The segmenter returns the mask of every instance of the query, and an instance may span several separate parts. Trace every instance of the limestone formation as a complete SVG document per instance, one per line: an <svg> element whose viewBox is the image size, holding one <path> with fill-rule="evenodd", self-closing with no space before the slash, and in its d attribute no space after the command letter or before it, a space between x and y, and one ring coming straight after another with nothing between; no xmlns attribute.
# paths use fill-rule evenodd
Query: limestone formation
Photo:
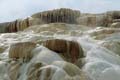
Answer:
<svg viewBox="0 0 120 80"><path fill-rule="evenodd" d="M19 72L21 65L19 62L13 62L12 64L11 62L8 68L8 75L10 80L17 80L18 79L20 74L19 73Z"/></svg>
<svg viewBox="0 0 120 80"><path fill-rule="evenodd" d="M82 15L78 18L77 19L77 23L81 25L84 25L92 27L99 26L107 27L111 24L113 19L111 18L113 17L111 17L105 13L103 14L86 14Z"/></svg>
<svg viewBox="0 0 120 80"><path fill-rule="evenodd" d="M120 57L120 42L118 41L107 41L103 43L102 42L102 46L106 47L106 48L115 53L119 55Z"/></svg>
<svg viewBox="0 0 120 80"><path fill-rule="evenodd" d="M28 69L27 72L27 79L25 80L37 80L41 77L40 76L42 77L41 72L39 71L41 67L46 66L42 63L32 63Z"/></svg>
<svg viewBox="0 0 120 80"><path fill-rule="evenodd" d="M27 18L23 20L16 20L12 22L1 23L0 26L0 33L9 33L14 32L21 31L30 26L29 19L30 18Z"/></svg>
<svg viewBox="0 0 120 80"><path fill-rule="evenodd" d="M82 48L81 47L78 43L74 41L70 41L59 39L55 39L51 40L48 40L43 43L43 45L49 49L58 53L60 54L58 55L62 55L65 60L66 58L66 60L74 63L75 62L80 58L83 58L84 57L84 53Z"/></svg>
<svg viewBox="0 0 120 80"><path fill-rule="evenodd" d="M120 22L114 22L116 23L112 23L110 27L115 28L120 28Z"/></svg>
<svg viewBox="0 0 120 80"><path fill-rule="evenodd" d="M108 15L112 17L114 19L120 19L120 11L108 11L107 14Z"/></svg>
<svg viewBox="0 0 120 80"><path fill-rule="evenodd" d="M77 19L77 23L81 25L92 26L96 26L97 24L96 20L97 22L96 17L95 15L85 15L87 16L82 16Z"/></svg>
<svg viewBox="0 0 120 80"><path fill-rule="evenodd" d="M9 51L9 58L17 59L30 60L32 57L31 51L36 47L36 44L31 42L23 42L19 43L16 43L11 45Z"/></svg>
<svg viewBox="0 0 120 80"><path fill-rule="evenodd" d="M6 47L4 46L0 46L0 53L3 53L6 49Z"/></svg>
<svg viewBox="0 0 120 80"><path fill-rule="evenodd" d="M111 24L113 19L112 18L112 17L105 13L104 15L103 13L103 17L101 21L102 23L102 24L98 26L102 26L109 27Z"/></svg>
<svg viewBox="0 0 120 80"><path fill-rule="evenodd" d="M120 22L120 11L109 11L105 13L99 14L92 14L84 13L80 13L80 11L64 8L60 8L62 9L57 9L46 11L40 12L32 15L32 16L22 20L23 19L19 20L16 20L12 22L0 23L0 33L14 32L21 31L31 26L44 24L55 23L61 23L76 24L90 26L90 27L97 26L109 27L112 23L119 22Z"/></svg>
<svg viewBox="0 0 120 80"><path fill-rule="evenodd" d="M5 22L7 23L0 23L0 33L7 33L8 31L8 29L10 22Z"/></svg>
<svg viewBox="0 0 120 80"><path fill-rule="evenodd" d="M57 9L49 11L46 11L32 15L31 17L35 18L39 18L45 23L54 23L58 22L63 23L71 23L69 24L74 23L76 23L76 19L80 16L80 12L76 10L67 9L65 8L60 8L62 9Z"/></svg>
<svg viewBox="0 0 120 80"><path fill-rule="evenodd" d="M114 18L113 23L120 22L120 19L115 19Z"/></svg>
<svg viewBox="0 0 120 80"><path fill-rule="evenodd" d="M90 34L94 39L102 40L103 39L110 36L111 34L118 33L120 32L120 29L114 28L104 28L102 29L101 27L101 29L94 31Z"/></svg>
<svg viewBox="0 0 120 80"><path fill-rule="evenodd" d="M67 62L61 61L57 61L53 63L53 64L41 67L40 65L36 67L38 68L32 72L27 74L28 76L27 80L40 80L38 79L43 80L89 80L85 73L83 71L73 64ZM32 66L30 69L34 69Z"/></svg>

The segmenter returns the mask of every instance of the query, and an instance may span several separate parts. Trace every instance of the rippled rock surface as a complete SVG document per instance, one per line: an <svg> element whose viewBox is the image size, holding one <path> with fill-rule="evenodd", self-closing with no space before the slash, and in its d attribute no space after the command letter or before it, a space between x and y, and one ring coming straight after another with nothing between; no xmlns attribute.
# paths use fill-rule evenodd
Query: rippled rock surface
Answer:
<svg viewBox="0 0 120 80"><path fill-rule="evenodd" d="M31 57L32 59L32 55L33 56L31 52L36 46L36 44L31 42L23 42L19 43L15 43L10 46L9 53L9 58L18 59L24 59L22 60L26 59L27 60L28 58L28 61Z"/></svg>
<svg viewBox="0 0 120 80"><path fill-rule="evenodd" d="M83 58L84 57L84 53L82 47L79 45L80 44L74 41L70 41L59 39L54 39L52 40L48 40L43 43L43 47L44 46L53 51L58 53L63 56L66 60L74 63L75 62L80 58Z"/></svg>
<svg viewBox="0 0 120 80"><path fill-rule="evenodd" d="M119 80L120 78L120 28L118 22L119 24L120 18L119 11L110 11L105 13L99 14L93 14L81 13L78 11L69 9L65 9L61 8L63 9L59 9L42 12L35 14L28 18L19 20L16 20L12 22L1 23L0 26L0 33L1 31L0 38L0 80Z"/></svg>

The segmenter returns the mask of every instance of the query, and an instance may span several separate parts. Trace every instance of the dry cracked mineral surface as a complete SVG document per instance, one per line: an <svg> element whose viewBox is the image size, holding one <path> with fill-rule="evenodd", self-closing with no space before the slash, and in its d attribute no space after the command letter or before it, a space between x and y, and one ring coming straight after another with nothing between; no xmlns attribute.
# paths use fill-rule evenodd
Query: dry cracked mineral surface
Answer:
<svg viewBox="0 0 120 80"><path fill-rule="evenodd" d="M61 8L62 9L58 9L47 11L42 12L34 14L31 16L24 19L19 19L12 22L10 22L0 23L0 80L120 80L120 11L110 11L103 13L99 14L81 13L80 11L71 9Z"/></svg>

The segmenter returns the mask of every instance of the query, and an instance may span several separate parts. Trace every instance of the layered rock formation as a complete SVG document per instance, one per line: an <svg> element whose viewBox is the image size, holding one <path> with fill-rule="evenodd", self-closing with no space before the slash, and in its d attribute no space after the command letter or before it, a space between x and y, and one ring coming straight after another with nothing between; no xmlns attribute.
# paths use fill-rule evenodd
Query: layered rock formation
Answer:
<svg viewBox="0 0 120 80"><path fill-rule="evenodd" d="M85 73L81 71L78 67L70 63L61 61L56 61L58 62L53 62L55 63L51 64L55 66L48 65L47 67L43 67L39 65L38 67L37 65L37 69L32 72L28 72L29 78L28 76L27 80L40 80L38 79L45 80L78 80L76 79L81 80L88 80L88 77L86 77ZM57 76L54 76L55 75Z"/></svg>
<svg viewBox="0 0 120 80"><path fill-rule="evenodd" d="M73 63L77 61L79 58L83 58L84 57L84 53L82 48L81 47L78 43L74 41L70 41L59 39L54 39L52 40L48 40L43 43L43 45L49 49L58 53L63 56L64 59L67 59L67 61L73 62Z"/></svg>
<svg viewBox="0 0 120 80"><path fill-rule="evenodd" d="M8 33L21 31L30 26L29 19L27 18L28 19L21 20L17 20L12 22L2 23L0 25L0 30L1 28L0 33Z"/></svg>
<svg viewBox="0 0 120 80"><path fill-rule="evenodd" d="M110 11L105 13L99 14L92 14L80 13L80 11L70 9L62 8L60 9L58 9L46 11L38 13L35 14L30 17L27 18L22 20L17 20L12 22L2 23L0 25L0 31L1 33L5 32L3 33L10 32L14 32L21 31L25 29L30 26L35 25L45 24L52 23L63 23L76 24L90 26L102 26L107 27L111 25L113 23L120 22L120 11Z"/></svg>
<svg viewBox="0 0 120 80"><path fill-rule="evenodd" d="M16 59L14 60L21 59L26 61L27 59L27 61L31 59L33 56L31 53L31 52L36 46L36 44L31 42L23 42L19 43L16 43L11 45L10 47L9 54L9 58L12 58L13 60Z"/></svg>
<svg viewBox="0 0 120 80"><path fill-rule="evenodd" d="M102 46L106 47L106 48L115 53L118 55L120 55L120 42L118 41L106 41L102 43Z"/></svg>
<svg viewBox="0 0 120 80"><path fill-rule="evenodd" d="M11 62L8 68L8 75L10 79L11 80L17 80L18 79L20 74L19 73L20 68L21 64L22 63L17 62L13 62L12 64ZM14 67L13 68L13 66L14 66Z"/></svg>
<svg viewBox="0 0 120 80"><path fill-rule="evenodd" d="M69 9L65 9L61 8L63 9L59 9L41 12L33 15L30 17L26 19L17 20L12 22L2 23L0 25L0 32L1 30L0 39L0 80L119 80L120 78L120 55L119 57L120 49L119 51L120 45L120 29L119 25L120 19L119 11L105 12L107 13L97 14L93 14L81 13L78 11ZM99 26L100 27L95 27L95 26ZM7 32L8 33L3 33L3 32ZM19 31L21 32L16 32Z"/></svg>
<svg viewBox="0 0 120 80"><path fill-rule="evenodd" d="M36 18L40 18L44 23L55 23L59 22L68 23L73 24L71 23L75 24L76 22L76 18L80 16L80 12L76 10L67 9L63 8L54 10L50 11L47 11L35 14L30 17Z"/></svg>
<svg viewBox="0 0 120 80"><path fill-rule="evenodd" d="M30 17L23 20L18 20L11 22L5 23L1 23L0 25L2 28L0 31L1 32L14 32L21 31L28 27L32 25L44 24L49 23L58 23L56 22L60 23L64 23L75 24L77 23L76 20L80 15L80 12L76 10L66 9L63 8L54 10L48 11L46 11L35 14Z"/></svg>

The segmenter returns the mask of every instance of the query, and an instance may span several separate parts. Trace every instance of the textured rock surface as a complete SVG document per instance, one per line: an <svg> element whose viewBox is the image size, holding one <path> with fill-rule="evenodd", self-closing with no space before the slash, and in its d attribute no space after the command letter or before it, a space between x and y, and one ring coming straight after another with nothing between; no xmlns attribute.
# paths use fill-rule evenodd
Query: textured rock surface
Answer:
<svg viewBox="0 0 120 80"><path fill-rule="evenodd" d="M114 19L120 19L120 11L108 11L107 14L108 15L112 17Z"/></svg>
<svg viewBox="0 0 120 80"><path fill-rule="evenodd" d="M0 23L0 31L1 33L12 32L22 31L23 30L30 26L37 25L52 23L62 23L77 24L89 26L102 26L107 27L111 25L112 23L118 21L116 22L120 21L119 18L120 20L120 11L110 11L105 13L99 14L94 14L80 13L80 11L64 8L60 8L62 9L58 9L46 11L38 13L35 14L30 17L27 18L22 20L16 20L12 22Z"/></svg>
<svg viewBox="0 0 120 80"><path fill-rule="evenodd" d="M48 11L43 12L32 15L31 17L35 18L39 18L45 23L54 23L59 22L62 23L60 22L67 23L71 23L69 24L76 23L76 18L80 16L80 12L75 10L62 8L60 9L59 9Z"/></svg>
<svg viewBox="0 0 120 80"><path fill-rule="evenodd" d="M111 27L112 24L120 22L119 16L119 12L113 11L100 14L94 14L80 13L80 12L69 9L55 9L57 10L52 10L43 12L33 15L30 17L26 19L17 20L12 22L2 23L0 25L0 32L11 32L9 33L1 33L0 36L0 80L120 80L120 45L120 28L115 26ZM66 16L67 13L70 16ZM51 15L54 14L56 15ZM16 32L19 31L21 32ZM15 33L10 33L13 32ZM37 45L35 44L38 43Z"/></svg>
<svg viewBox="0 0 120 80"><path fill-rule="evenodd" d="M45 80L88 80L88 78L85 74L85 73L80 70L82 69L80 69L76 66L70 63L62 61L58 61L56 62L55 62L51 65L49 65L45 67L43 65L41 68L41 65L37 66L36 71L35 69L32 73L28 73L28 77L29 76L27 80L40 80L38 79Z"/></svg>
<svg viewBox="0 0 120 80"><path fill-rule="evenodd" d="M110 41L102 43L102 45L111 51L119 55L120 55L120 42L118 41Z"/></svg>
<svg viewBox="0 0 120 80"><path fill-rule="evenodd" d="M36 44L31 42L22 42L20 43L16 43L11 45L10 47L9 54L9 58L18 59L22 59L25 60L23 59L28 60L31 58L32 58L32 56L31 52L36 46Z"/></svg>
<svg viewBox="0 0 120 80"><path fill-rule="evenodd" d="M19 77L20 73L19 73L21 65L21 63L17 62L13 62L12 64L11 62L8 68L8 75L10 79L11 80L17 80Z"/></svg>
<svg viewBox="0 0 120 80"><path fill-rule="evenodd" d="M77 19L78 24L89 26L97 26L97 24L96 20L97 22L96 17L95 15L85 15L87 16L82 16L78 18L80 19Z"/></svg>
<svg viewBox="0 0 120 80"><path fill-rule="evenodd" d="M116 28L106 28L102 29L102 28L98 30L94 30L90 35L95 39L101 40L111 36L111 35L115 33L119 33L120 31L119 27L118 29Z"/></svg>
<svg viewBox="0 0 120 80"><path fill-rule="evenodd" d="M21 31L30 26L29 22L29 18L22 20L16 20L12 22L2 23L0 25L0 32L3 33L7 33L14 32Z"/></svg>
<svg viewBox="0 0 120 80"><path fill-rule="evenodd" d="M74 41L70 41L59 39L52 39L54 40L49 40L45 41L43 45L49 49L58 53L64 57L66 59L71 62L76 62L79 58L83 58L84 57L84 53L82 48L81 47L78 43Z"/></svg>
<svg viewBox="0 0 120 80"><path fill-rule="evenodd" d="M110 25L112 26L110 27L115 28L120 28L120 22L116 22Z"/></svg>

